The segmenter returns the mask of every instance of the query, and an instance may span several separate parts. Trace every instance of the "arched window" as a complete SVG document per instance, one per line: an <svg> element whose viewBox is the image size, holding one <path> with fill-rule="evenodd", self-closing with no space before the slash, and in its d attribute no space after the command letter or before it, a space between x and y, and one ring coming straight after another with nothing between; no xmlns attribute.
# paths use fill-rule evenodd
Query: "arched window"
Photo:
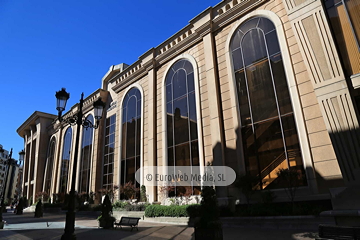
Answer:
<svg viewBox="0 0 360 240"><path fill-rule="evenodd" d="M53 178L52 177L53 166L54 162L55 150L55 141L56 140L52 139L49 145L48 154L46 163L45 168L45 174L44 187L44 191L50 194L51 183Z"/></svg>
<svg viewBox="0 0 360 240"><path fill-rule="evenodd" d="M194 74L194 70L192 65L187 59L181 59L173 64L167 73L165 82L166 90L167 131L167 152L168 166L174 166L176 170L176 166L199 166L199 149L198 142L197 119L195 95ZM174 193L169 193L171 197L172 195L179 196L189 191L185 187L177 186ZM200 186L191 186L191 194L200 194Z"/></svg>
<svg viewBox="0 0 360 240"><path fill-rule="evenodd" d="M123 186L130 181L138 187L139 187L139 183L136 182L135 177L135 173L140 167L141 126L141 96L140 92L137 88L133 88L128 91L123 101L122 110L122 142L121 165L121 185ZM120 196L123 198L126 196Z"/></svg>
<svg viewBox="0 0 360 240"><path fill-rule="evenodd" d="M67 193L68 175L70 163L70 159L71 153L70 155L72 140L72 130L70 126L66 131L64 138L63 150L61 163L61 167L59 192L62 193Z"/></svg>
<svg viewBox="0 0 360 240"><path fill-rule="evenodd" d="M84 192L88 193L90 188L90 176L91 160L92 152L93 132L93 128L89 127L90 128L83 128L82 143L81 152L80 171L79 192L80 193ZM93 117L94 116L90 115L86 119L92 123L94 123Z"/></svg>
<svg viewBox="0 0 360 240"><path fill-rule="evenodd" d="M230 44L235 75L240 113L241 129L245 162L247 173L258 177L259 181L255 188L259 189L270 188L277 188L282 187L282 180L277 178L277 172L281 169L285 169L290 168L298 171L302 177L304 172L295 121L280 49L274 24L269 19L258 17L249 20L242 24L234 34ZM301 180L301 184L305 184Z"/></svg>

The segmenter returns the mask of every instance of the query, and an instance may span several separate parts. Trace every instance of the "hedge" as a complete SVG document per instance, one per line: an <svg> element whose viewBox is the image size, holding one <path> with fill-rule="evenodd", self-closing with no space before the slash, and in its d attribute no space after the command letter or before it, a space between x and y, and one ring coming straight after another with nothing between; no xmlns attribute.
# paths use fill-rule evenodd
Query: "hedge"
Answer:
<svg viewBox="0 0 360 240"><path fill-rule="evenodd" d="M168 206L160 205L152 205L148 206L145 210L145 216L148 217L184 217L195 216L199 206L201 206L197 204L192 204L194 205L172 205Z"/></svg>

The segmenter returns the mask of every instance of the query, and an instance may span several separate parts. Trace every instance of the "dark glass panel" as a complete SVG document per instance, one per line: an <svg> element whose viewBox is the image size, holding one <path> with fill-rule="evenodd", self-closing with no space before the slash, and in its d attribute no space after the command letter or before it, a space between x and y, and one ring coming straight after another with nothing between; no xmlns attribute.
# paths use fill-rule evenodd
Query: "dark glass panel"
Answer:
<svg viewBox="0 0 360 240"><path fill-rule="evenodd" d="M108 127L106 127L105 131L105 135L108 135L109 133L110 128Z"/></svg>
<svg viewBox="0 0 360 240"><path fill-rule="evenodd" d="M293 114L291 114L284 117L282 117L282 123L285 137L285 141L288 153L289 163L291 167L294 166L303 166L302 162L301 153L300 149L298 136L294 118Z"/></svg>
<svg viewBox="0 0 360 240"><path fill-rule="evenodd" d="M137 123L136 130L136 155L139 155L140 153L140 149L141 145L140 141L141 135L141 118L139 118L138 120L137 118L136 125Z"/></svg>
<svg viewBox="0 0 360 240"><path fill-rule="evenodd" d="M245 33L251 29L256 28L259 22L259 18L254 18L252 19L251 19L247 21L241 25L240 30L244 33Z"/></svg>
<svg viewBox="0 0 360 240"><path fill-rule="evenodd" d="M113 164L109 164L108 167L108 171L109 173L113 173Z"/></svg>
<svg viewBox="0 0 360 240"><path fill-rule="evenodd" d="M273 164L276 160L280 159L283 161L276 161L276 165L272 166L273 169L279 164L283 163L286 159L284 153L285 152L283 138L280 126L280 122L279 119L259 123L255 125L255 130L257 149L258 154L260 163L260 170L262 171L266 168L271 164Z"/></svg>
<svg viewBox="0 0 360 240"><path fill-rule="evenodd" d="M237 50L240 46L241 37L243 36L243 35L238 29L232 38L230 45L230 48L233 52L236 48Z"/></svg>
<svg viewBox="0 0 360 240"><path fill-rule="evenodd" d="M115 124L116 120L116 115L115 114L111 116L110 119L110 124Z"/></svg>
<svg viewBox="0 0 360 240"><path fill-rule="evenodd" d="M253 176L257 176L259 173L257 158L256 145L252 128L251 126L247 126L242 128L243 144L244 154L247 171L248 172Z"/></svg>
<svg viewBox="0 0 360 240"><path fill-rule="evenodd" d="M107 154L109 153L109 146L107 144L104 149L104 153Z"/></svg>
<svg viewBox="0 0 360 240"><path fill-rule="evenodd" d="M121 173L120 180L120 184L123 185L126 183L125 180L125 169L126 171L125 162L127 161L123 160L121 162Z"/></svg>
<svg viewBox="0 0 360 240"><path fill-rule="evenodd" d="M136 122L134 121L127 123L127 135L126 140L127 144L126 151L126 158L128 158L134 156L135 156L135 138Z"/></svg>
<svg viewBox="0 0 360 240"><path fill-rule="evenodd" d="M253 29L246 34L243 39L242 45L243 55L245 63L245 67L267 57L267 54L265 46L264 37L263 33L258 29Z"/></svg>
<svg viewBox="0 0 360 240"><path fill-rule="evenodd" d="M110 139L109 135L105 137L105 145L109 144ZM108 127L107 129L109 129Z"/></svg>
<svg viewBox="0 0 360 240"><path fill-rule="evenodd" d="M271 31L275 29L275 26L274 25L269 19L265 18L260 18L260 21L258 27L263 30L264 34L266 34Z"/></svg>
<svg viewBox="0 0 360 240"><path fill-rule="evenodd" d="M189 132L188 119L187 98L185 94L183 97L178 99L174 101L174 132L175 144L186 142L189 140Z"/></svg>
<svg viewBox="0 0 360 240"><path fill-rule="evenodd" d="M136 114L136 118L139 118L141 115L141 100L139 100L137 101Z"/></svg>
<svg viewBox="0 0 360 240"><path fill-rule="evenodd" d="M108 185L112 185L113 183L113 174L112 173L108 175Z"/></svg>
<svg viewBox="0 0 360 240"><path fill-rule="evenodd" d="M110 143L114 143L115 141L115 134L113 133L109 135Z"/></svg>
<svg viewBox="0 0 360 240"><path fill-rule="evenodd" d="M253 121L255 122L267 119L267 118L276 117L278 114L277 109L271 76L268 60L265 60L252 66L246 67L246 74L248 82L248 87L249 89L251 106Z"/></svg>
<svg viewBox="0 0 360 240"><path fill-rule="evenodd" d="M133 121L136 117L136 98L134 97L130 97L129 101L127 103L127 121L129 122Z"/></svg>
<svg viewBox="0 0 360 240"><path fill-rule="evenodd" d="M127 144L126 137L125 139L127 133L126 131L126 127L127 123L125 122L123 122L122 127L122 143L121 141L122 145L122 153L121 157L122 159L126 158L126 149L127 145L126 142Z"/></svg>
<svg viewBox="0 0 360 240"><path fill-rule="evenodd" d="M135 97L136 97L136 99L138 102L141 98L141 94L140 91L136 88L133 88Z"/></svg>
<svg viewBox="0 0 360 240"><path fill-rule="evenodd" d="M168 85L172 83L172 79L174 74L174 70L171 68L170 68L166 76L165 83L165 85Z"/></svg>
<svg viewBox="0 0 360 240"><path fill-rule="evenodd" d="M109 126L110 124L110 118L107 118L106 121L106 126Z"/></svg>
<svg viewBox="0 0 360 240"><path fill-rule="evenodd" d="M174 166L174 156L173 147L169 147L168 150L168 166Z"/></svg>
<svg viewBox="0 0 360 240"><path fill-rule="evenodd" d="M190 73L192 74L188 74L187 76L188 92L192 92L195 91L194 80L194 73Z"/></svg>
<svg viewBox="0 0 360 240"><path fill-rule="evenodd" d="M172 146L173 144L173 115L172 106L172 102L171 102L167 104L167 138L168 146Z"/></svg>
<svg viewBox="0 0 360 240"><path fill-rule="evenodd" d="M187 141L187 143L179 145L175 147L175 160L176 166L190 166L190 151L189 144Z"/></svg>
<svg viewBox="0 0 360 240"><path fill-rule="evenodd" d="M243 61L241 48L239 48L237 49L232 52L233 60L234 70L236 71L242 68L243 68Z"/></svg>
<svg viewBox="0 0 360 240"><path fill-rule="evenodd" d="M168 84L170 85L166 85L166 102L172 101L172 84Z"/></svg>
<svg viewBox="0 0 360 240"><path fill-rule="evenodd" d="M135 177L135 158L130 158L132 159L127 159L126 162L126 183L130 181L132 181L132 183L134 183Z"/></svg>
<svg viewBox="0 0 360 240"><path fill-rule="evenodd" d="M281 114L285 114L293 111L292 110L292 109L290 96L284 69L280 53L279 55L275 55L272 57L270 59L273 74L276 90L278 103L280 108L280 112Z"/></svg>
<svg viewBox="0 0 360 240"><path fill-rule="evenodd" d="M280 52L280 48L279 45L276 31L273 31L266 35L265 35L267 47L268 47L269 56L271 56L276 53L278 53Z"/></svg>
<svg viewBox="0 0 360 240"><path fill-rule="evenodd" d="M237 89L239 103L241 119L242 126L244 126L251 123L250 109L249 106L247 89L245 76L244 71L245 70L240 70L242 71L239 71L235 74Z"/></svg>
<svg viewBox="0 0 360 240"><path fill-rule="evenodd" d="M187 60L181 60L177 61L173 66L172 68L175 72L176 71L181 68L183 68L186 61Z"/></svg>
<svg viewBox="0 0 360 240"><path fill-rule="evenodd" d="M189 61L185 60L184 59L185 65L184 63L184 68L187 74L189 74L193 72L193 67L191 63Z"/></svg>
<svg viewBox="0 0 360 240"><path fill-rule="evenodd" d="M191 140L195 140L198 138L197 131L197 119L196 108L195 93L193 92L194 93L189 93L188 97L189 107L189 116L190 130Z"/></svg>
<svg viewBox="0 0 360 240"><path fill-rule="evenodd" d="M115 124L111 125L109 130L110 130L109 134L116 132L115 131Z"/></svg>
<svg viewBox="0 0 360 240"><path fill-rule="evenodd" d="M199 163L199 152L198 141L193 141L191 142L191 146L192 162L192 166L200 166Z"/></svg>
<svg viewBox="0 0 360 240"><path fill-rule="evenodd" d="M108 164L109 162L108 155L105 155L104 158L104 164Z"/></svg>
<svg viewBox="0 0 360 240"><path fill-rule="evenodd" d="M173 95L174 99L178 98L186 94L187 90L186 89L186 73L184 70L180 69L175 74L173 80Z"/></svg>
<svg viewBox="0 0 360 240"><path fill-rule="evenodd" d="M115 155L111 154L107 157L109 157L109 163L113 163L114 161L114 156Z"/></svg>
<svg viewBox="0 0 360 240"><path fill-rule="evenodd" d="M114 151L114 143L110 143L112 144L109 144L109 154L112 154Z"/></svg>

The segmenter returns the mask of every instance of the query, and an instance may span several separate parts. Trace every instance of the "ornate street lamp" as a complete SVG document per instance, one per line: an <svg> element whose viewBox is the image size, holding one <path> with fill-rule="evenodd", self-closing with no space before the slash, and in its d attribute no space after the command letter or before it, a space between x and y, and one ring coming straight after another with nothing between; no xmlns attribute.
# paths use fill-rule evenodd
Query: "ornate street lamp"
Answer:
<svg viewBox="0 0 360 240"><path fill-rule="evenodd" d="M66 92L65 88L62 88L60 91L56 92L57 103L58 117L58 121L72 125L77 125L76 137L75 142L75 147L74 158L72 180L71 182L70 199L68 208L68 212L66 214L66 220L64 233L61 238L63 240L76 239L75 230L75 187L77 164L77 160L79 144L80 128L82 126L86 128L98 128L99 124L99 120L101 119L105 103L101 101L101 97L93 104L95 115L96 123L94 126L89 120L85 119L82 112L83 104L83 94L82 92L79 107L79 111L74 115L67 118L62 118L62 113L65 109L66 103L70 96L70 94Z"/></svg>

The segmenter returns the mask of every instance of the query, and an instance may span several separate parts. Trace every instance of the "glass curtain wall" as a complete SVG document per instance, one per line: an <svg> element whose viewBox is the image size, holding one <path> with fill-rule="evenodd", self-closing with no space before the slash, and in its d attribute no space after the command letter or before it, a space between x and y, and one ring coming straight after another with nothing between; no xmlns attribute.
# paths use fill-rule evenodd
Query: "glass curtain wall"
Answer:
<svg viewBox="0 0 360 240"><path fill-rule="evenodd" d="M266 18L258 17L244 22L234 34L230 45L235 75L240 113L241 129L245 161L247 173L258 178L258 182L253 189L278 188L282 186L281 179L277 179L277 172L281 169L285 169L289 168L296 169L302 177L304 173L296 126L280 49L274 24ZM305 184L302 179L300 176L299 180L300 184Z"/></svg>
<svg viewBox="0 0 360 240"><path fill-rule="evenodd" d="M51 183L53 178L52 177L53 168L55 152L55 141L56 140L52 139L49 146L47 161L46 163L44 187L44 191L50 194Z"/></svg>
<svg viewBox="0 0 360 240"><path fill-rule="evenodd" d="M66 131L64 138L64 142L62 156L61 165L61 169L59 187L59 192L62 193L67 193L68 175L70 163L71 150L72 140L72 130L70 126Z"/></svg>
<svg viewBox="0 0 360 240"><path fill-rule="evenodd" d="M90 180L91 158L92 154L93 134L93 128L88 127L90 128L83 128L82 140L81 153L80 170L79 193L89 193L90 189ZM92 123L93 125L94 121L94 120L92 115L89 115L86 119Z"/></svg>
<svg viewBox="0 0 360 240"><path fill-rule="evenodd" d="M167 163L169 167L173 166L176 172L176 166L199 166L199 153L197 123L196 103L195 98L194 71L192 64L188 60L182 59L173 64L167 73L165 82L166 92L167 130ZM186 194L190 189L191 194L200 194L200 186L196 185L195 187L192 182L192 186L185 187L183 186L176 186L173 192L169 192L169 196L180 196Z"/></svg>
<svg viewBox="0 0 360 240"><path fill-rule="evenodd" d="M122 132L121 173L121 186L123 186L127 183L135 184L135 187L139 188L140 184L135 180L135 173L140 167L141 133L141 96L140 92L137 88L133 88L128 91L123 101L122 112ZM125 198L128 196L121 195L121 198Z"/></svg>
<svg viewBox="0 0 360 240"><path fill-rule="evenodd" d="M114 154L115 134L116 116L115 114L106 119L105 138L104 160L103 171L103 188L107 189L111 189L113 186L113 181L114 159Z"/></svg>

